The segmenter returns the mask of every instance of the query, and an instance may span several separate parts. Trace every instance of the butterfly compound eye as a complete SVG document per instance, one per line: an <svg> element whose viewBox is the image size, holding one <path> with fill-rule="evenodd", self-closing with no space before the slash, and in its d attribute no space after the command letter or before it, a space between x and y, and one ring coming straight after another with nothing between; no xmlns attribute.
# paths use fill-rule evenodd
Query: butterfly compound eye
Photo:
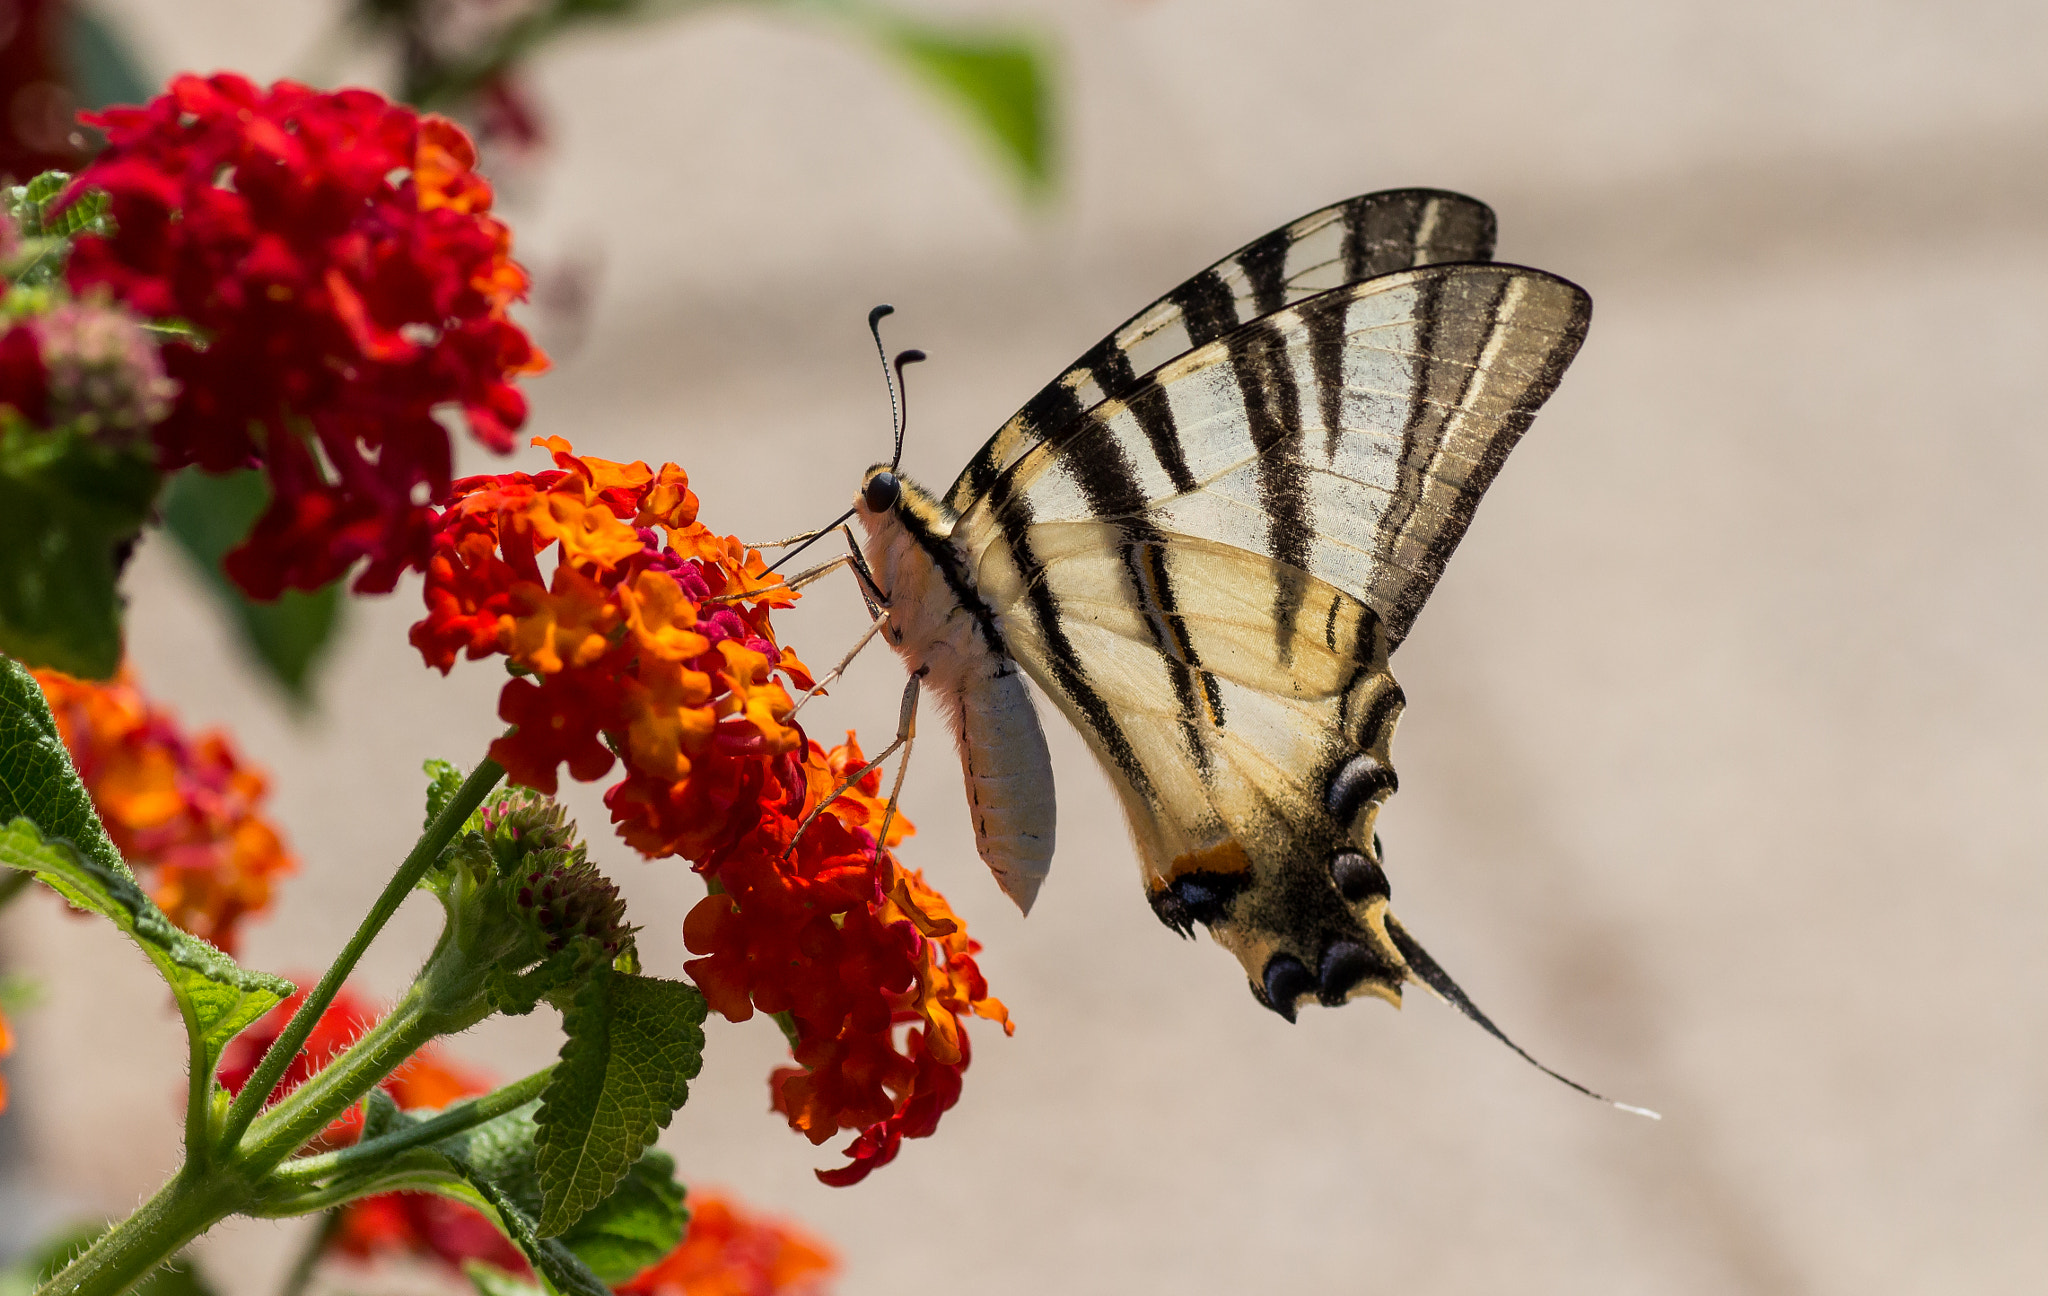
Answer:
<svg viewBox="0 0 2048 1296"><path fill-rule="evenodd" d="M899 481L892 472L883 471L869 478L863 489L863 502L870 512L879 513L886 512L894 507L900 495Z"/></svg>

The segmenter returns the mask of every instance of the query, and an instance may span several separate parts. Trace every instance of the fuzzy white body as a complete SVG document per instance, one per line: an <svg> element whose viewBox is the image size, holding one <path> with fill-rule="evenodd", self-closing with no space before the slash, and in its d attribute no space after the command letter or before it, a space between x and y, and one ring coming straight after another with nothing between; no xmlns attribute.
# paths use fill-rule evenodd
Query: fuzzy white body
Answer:
<svg viewBox="0 0 2048 1296"><path fill-rule="evenodd" d="M987 628L966 605L933 556L933 545L949 550L955 574L970 570L952 541L947 510L907 480L899 507L881 512L857 510L868 537L866 555L879 589L886 594L889 619L882 633L945 710L959 750L979 853L1004 891L1027 914L1049 869L1054 848L1056 815L1053 779L1045 738L1019 666L1000 647L987 642L990 628L1000 641L1000 622L990 617Z"/></svg>

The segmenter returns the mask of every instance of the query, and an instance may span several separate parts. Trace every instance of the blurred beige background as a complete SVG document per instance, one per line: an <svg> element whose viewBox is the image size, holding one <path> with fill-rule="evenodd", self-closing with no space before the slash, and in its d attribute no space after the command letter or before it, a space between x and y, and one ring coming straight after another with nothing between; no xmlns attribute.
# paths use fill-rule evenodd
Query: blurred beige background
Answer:
<svg viewBox="0 0 2048 1296"><path fill-rule="evenodd" d="M983 966L1020 1023L1014 1040L980 1029L964 1100L939 1131L857 1189L824 1189L810 1170L835 1163L764 1111L781 1040L769 1024L711 1025L708 1068L665 1140L687 1175L801 1219L844 1253L844 1293L2023 1293L2048 1282L2048 808L2042 514L2048 471L2048 8L2018 3L1346 3L1341 0L1014 0L931 9L1027 16L1064 52L1067 184L1046 211L1027 212L967 134L872 53L816 25L729 10L562 46L536 66L559 147L510 197L521 249L538 264L600 267L585 346L532 386L534 427L604 456L684 463L715 527L765 538L829 517L887 442L887 410L861 313L894 302L892 343L932 353L914 377L908 470L939 486L1024 398L1128 313L1234 245L1337 197L1398 184L1459 188L1496 206L1501 254L1585 284L1597 307L1584 353L1499 482L1395 667L1411 699L1396 750L1404 787L1382 820L1398 911L1506 1030L1567 1074L1667 1114L1657 1125L1606 1110L1541 1077L1427 994L1283 1021L1256 1006L1226 952L1173 939L1144 906L1115 804L1076 736L1055 724L1063 848L1033 919L1020 921L974 859L957 769L939 740L920 751L905 805L922 830L906 857L938 879L988 947ZM175 556L152 546L132 568L133 650L146 683L194 724L226 723L275 777L277 810L307 865L246 955L281 971L322 967L412 837L423 757L474 758L493 731L494 670L430 674L405 644L416 588L357 610L315 722L296 725L246 676ZM37 1174L0 1212L127 1209L174 1164L178 1039L141 961L41 903L1 928L12 964L46 978L49 1007L21 1020L16 1125ZM331 9L253 0L128 0L112 7L164 69L233 67L264 78L302 70ZM601 849L631 893L654 970L675 973L693 878ZM233 1296L271 1291L298 1227L245 1224L205 1243ZM887 733L902 675L876 651L810 725ZM849 589L832 589L779 622L812 662L830 662L860 623ZM510 1078L547 1060L552 1022L495 1023L454 1048ZM434 930L423 903L387 933L365 980L395 994ZM579 790L584 823L603 829L594 789Z"/></svg>

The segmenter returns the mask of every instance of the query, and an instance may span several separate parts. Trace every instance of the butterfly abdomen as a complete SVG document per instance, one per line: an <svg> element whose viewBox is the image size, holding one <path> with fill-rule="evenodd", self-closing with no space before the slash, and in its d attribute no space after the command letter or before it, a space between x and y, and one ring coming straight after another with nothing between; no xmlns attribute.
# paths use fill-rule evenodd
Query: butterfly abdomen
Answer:
<svg viewBox="0 0 2048 1296"><path fill-rule="evenodd" d="M858 515L869 537L866 552L873 576L887 599L889 621L883 634L945 711L959 749L979 853L1007 895L1027 914L1050 865L1055 839L1055 802L1049 754L1023 675L1007 651L997 619L983 600L951 535L951 512L913 483L901 478L901 495L893 507L878 511L862 505Z"/></svg>

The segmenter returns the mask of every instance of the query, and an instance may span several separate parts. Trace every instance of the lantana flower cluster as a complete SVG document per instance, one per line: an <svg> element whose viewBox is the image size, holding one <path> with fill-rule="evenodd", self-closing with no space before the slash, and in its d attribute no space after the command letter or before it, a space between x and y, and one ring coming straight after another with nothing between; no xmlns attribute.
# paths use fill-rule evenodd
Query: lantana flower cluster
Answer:
<svg viewBox="0 0 2048 1296"><path fill-rule="evenodd" d="M242 921L268 909L276 882L297 870L297 863L263 809L269 791L265 774L242 761L224 730L186 734L170 711L152 702L138 687L131 667L125 666L111 683L83 681L49 669L33 672L48 701L62 739L111 838L165 914L180 927L233 953Z"/></svg>
<svg viewBox="0 0 2048 1296"><path fill-rule="evenodd" d="M256 598L325 585L367 557L354 588L381 593L428 554L434 501L450 482L452 449L437 410L458 408L473 437L494 451L509 451L527 408L512 379L546 363L507 312L528 290L527 274L510 258L510 232L489 214L493 198L468 137L453 124L355 88L326 93L283 80L264 90L239 75L180 76L146 106L112 108L86 119L105 133L108 145L74 182L73 194L94 186L110 194L113 232L79 237L65 274L80 299L105 293L135 313L194 330L163 347L177 401L153 430L160 466L221 473L261 464L273 489L271 505L225 562L230 577Z"/></svg>
<svg viewBox="0 0 2048 1296"><path fill-rule="evenodd" d="M851 1164L819 1175L832 1184L853 1183L894 1156L903 1138L928 1135L958 1096L969 1053L961 1019L972 1014L1009 1023L971 957L978 948L940 896L875 840L882 816L874 772L826 806L834 791L864 763L854 741L828 752L794 725L788 686L810 688L811 672L775 639L769 613L796 598L752 550L705 527L682 469L581 457L561 438L545 439L556 469L459 480L437 530L424 593L428 612L411 634L427 663L447 671L458 657L503 656L515 675L500 695L500 716L516 727L490 749L514 782L553 793L561 767L585 781L625 768L604 799L624 839L649 857L682 856L714 886L685 922L691 974L716 1012L738 1022L759 1011L778 1015L792 1034L797 1065L773 1077L773 1106L815 1143L855 1130ZM797 828L825 805L799 840Z"/></svg>

